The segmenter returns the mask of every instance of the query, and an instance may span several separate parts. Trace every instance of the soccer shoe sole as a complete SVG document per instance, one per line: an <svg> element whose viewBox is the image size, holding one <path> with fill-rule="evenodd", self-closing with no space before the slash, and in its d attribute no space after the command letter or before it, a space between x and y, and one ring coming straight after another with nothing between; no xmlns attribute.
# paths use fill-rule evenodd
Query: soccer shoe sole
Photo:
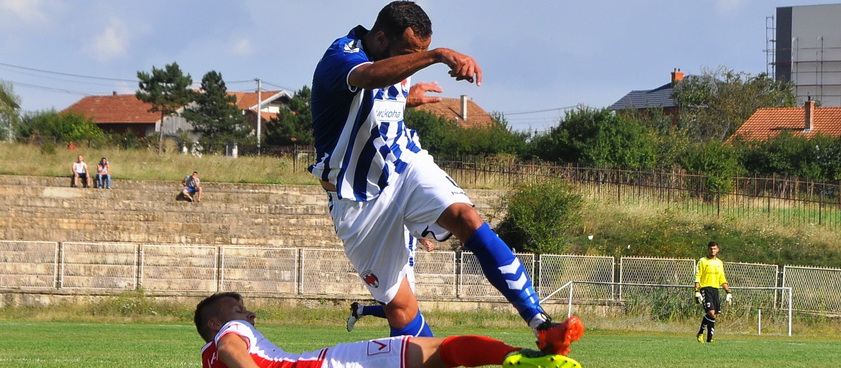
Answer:
<svg viewBox="0 0 841 368"><path fill-rule="evenodd" d="M564 355L569 353L571 343L578 340L583 336L585 328L583 322L576 316L571 316L562 323L543 330L538 330L538 336L537 344L541 351L554 354Z"/></svg>
<svg viewBox="0 0 841 368"><path fill-rule="evenodd" d="M557 354L551 354L535 357L530 357L519 353L509 355L503 362L502 367L508 367L531 368L580 368L581 364L575 360L566 356Z"/></svg>

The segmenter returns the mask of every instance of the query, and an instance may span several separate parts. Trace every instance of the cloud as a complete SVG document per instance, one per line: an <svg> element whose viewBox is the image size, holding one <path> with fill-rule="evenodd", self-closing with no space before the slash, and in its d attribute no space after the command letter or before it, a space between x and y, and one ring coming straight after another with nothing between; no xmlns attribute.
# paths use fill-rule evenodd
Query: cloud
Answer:
<svg viewBox="0 0 841 368"><path fill-rule="evenodd" d="M83 46L83 50L92 58L101 62L106 62L126 56L130 38L130 33L127 26L123 22L115 18L110 21L108 26Z"/></svg>
<svg viewBox="0 0 841 368"><path fill-rule="evenodd" d="M739 12L746 7L748 1L744 0L718 0L715 2L715 6L716 12L720 15L725 16L729 16L734 15Z"/></svg>
<svg viewBox="0 0 841 368"><path fill-rule="evenodd" d="M47 18L42 10L45 5L41 0L0 0L0 13L4 13L20 20L26 23L41 23Z"/></svg>
<svg viewBox="0 0 841 368"><path fill-rule="evenodd" d="M232 55L237 56L252 56L254 49L252 42L247 38L239 38L230 41L228 48L228 52Z"/></svg>

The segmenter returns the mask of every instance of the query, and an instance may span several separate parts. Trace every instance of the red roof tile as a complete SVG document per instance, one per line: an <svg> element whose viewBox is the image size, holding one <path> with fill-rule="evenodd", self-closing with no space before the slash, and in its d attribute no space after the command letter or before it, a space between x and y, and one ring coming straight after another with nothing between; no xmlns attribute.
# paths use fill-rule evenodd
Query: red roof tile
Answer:
<svg viewBox="0 0 841 368"><path fill-rule="evenodd" d="M229 92L229 94L235 95L237 99L237 105L240 109L245 110L254 107L258 104L258 92ZM270 99L283 91L262 91L261 96L260 96L264 102Z"/></svg>
<svg viewBox="0 0 841 368"><path fill-rule="evenodd" d="M462 119L462 112L461 99L457 98L443 98L441 102L425 104L416 108L447 119L457 121L460 126L465 128L484 127L488 127L494 123L490 115L477 104L470 99L467 102L467 120Z"/></svg>
<svg viewBox="0 0 841 368"><path fill-rule="evenodd" d="M109 123L154 123L160 120L160 112L148 112L152 105L138 100L135 95L110 95L106 96L91 96L85 97L74 104L63 110L63 112L77 112L93 119L93 122L98 124Z"/></svg>
<svg viewBox="0 0 841 368"><path fill-rule="evenodd" d="M831 136L841 136L841 107L815 107L812 131L806 131L805 107L788 107L786 108L760 108L736 131L730 139L739 135L748 140L764 140L777 135L784 131L788 131L795 134L802 134L808 137L812 137L819 132L824 135Z"/></svg>

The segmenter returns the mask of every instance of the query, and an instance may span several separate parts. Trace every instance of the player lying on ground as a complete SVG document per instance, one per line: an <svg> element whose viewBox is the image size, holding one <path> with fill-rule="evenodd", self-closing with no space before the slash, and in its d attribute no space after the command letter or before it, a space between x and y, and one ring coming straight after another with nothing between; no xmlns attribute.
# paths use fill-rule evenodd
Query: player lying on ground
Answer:
<svg viewBox="0 0 841 368"><path fill-rule="evenodd" d="M254 327L256 315L245 307L241 296L234 292L213 294L201 301L196 308L194 319L198 332L207 343L202 349L202 368L333 368L356 367L387 368L422 368L469 367L496 365L525 367L566 368L581 367L578 362L562 355L544 353L512 346L488 337L467 335L442 338L402 336L335 345L314 351L297 354L286 352L269 341Z"/></svg>

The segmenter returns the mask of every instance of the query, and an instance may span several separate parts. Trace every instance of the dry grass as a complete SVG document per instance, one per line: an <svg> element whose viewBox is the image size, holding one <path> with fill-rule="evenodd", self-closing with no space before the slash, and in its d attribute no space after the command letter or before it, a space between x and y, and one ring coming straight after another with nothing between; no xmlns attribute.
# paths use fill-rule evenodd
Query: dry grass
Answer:
<svg viewBox="0 0 841 368"><path fill-rule="evenodd" d="M235 159L230 157L215 155L198 156L172 153L158 154L156 150L133 150L80 148L75 151L71 151L64 148L57 148L54 153L46 152L37 146L21 144L0 144L0 160L5 163L0 170L0 174L17 175L47 176L54 177L71 175L71 166L77 155L83 155L91 171L95 171L95 166L101 157L107 157L111 164L112 178L118 179L178 181L194 170L200 173L202 180L210 182L245 183L303 184L317 184L315 178L306 171L306 163L300 163L296 168L291 158L267 156L242 156Z"/></svg>

